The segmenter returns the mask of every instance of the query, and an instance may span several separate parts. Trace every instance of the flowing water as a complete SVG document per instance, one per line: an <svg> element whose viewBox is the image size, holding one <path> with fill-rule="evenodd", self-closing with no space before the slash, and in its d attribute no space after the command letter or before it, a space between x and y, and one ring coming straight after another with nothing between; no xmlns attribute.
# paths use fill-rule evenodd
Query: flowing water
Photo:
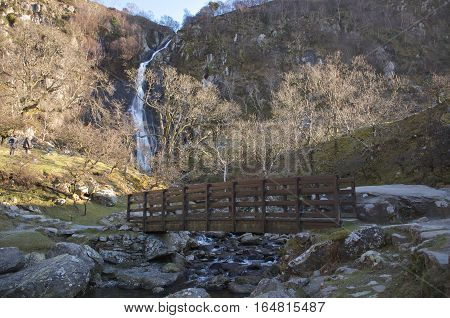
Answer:
<svg viewBox="0 0 450 318"><path fill-rule="evenodd" d="M145 73L148 66L159 53L168 47L171 41L169 40L163 47L155 51L149 60L142 63L140 65L136 79L136 93L129 110L132 116L136 131L136 139L137 143L136 148L136 157L139 168L144 171L150 173L151 169L148 159L155 155L157 148L157 140L155 122L155 118L148 118L145 110L144 103L145 94L144 90L145 82Z"/></svg>

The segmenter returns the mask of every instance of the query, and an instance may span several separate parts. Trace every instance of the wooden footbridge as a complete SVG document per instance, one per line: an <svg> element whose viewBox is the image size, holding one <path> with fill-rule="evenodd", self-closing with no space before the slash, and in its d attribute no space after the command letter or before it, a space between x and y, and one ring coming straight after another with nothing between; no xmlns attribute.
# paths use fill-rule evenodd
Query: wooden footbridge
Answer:
<svg viewBox="0 0 450 318"><path fill-rule="evenodd" d="M211 231L267 233L296 233L306 228L337 227L341 226L343 215L350 213L355 214L356 205L355 186L354 178L340 178L336 176L306 176L300 177L246 180L230 182L198 184L151 191L128 196L127 221L139 223L144 232L187 231Z"/></svg>

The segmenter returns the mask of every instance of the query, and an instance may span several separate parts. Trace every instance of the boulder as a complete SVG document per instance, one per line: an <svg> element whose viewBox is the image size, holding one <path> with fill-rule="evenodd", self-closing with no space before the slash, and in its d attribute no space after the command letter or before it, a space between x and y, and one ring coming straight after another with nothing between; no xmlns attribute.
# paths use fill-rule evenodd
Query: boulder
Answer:
<svg viewBox="0 0 450 318"><path fill-rule="evenodd" d="M146 259L150 260L166 256L172 255L178 252L183 253L187 249L194 245L194 241L189 237L189 232L171 232L161 235L150 235L146 238L144 251Z"/></svg>
<svg viewBox="0 0 450 318"><path fill-rule="evenodd" d="M85 290L90 280L92 267L90 263L84 261L77 257L72 255L64 254L40 262L21 271L6 275L0 278L0 297L25 297L29 298L46 297L75 297Z"/></svg>
<svg viewBox="0 0 450 318"><path fill-rule="evenodd" d="M161 268L157 264L153 264L149 266L129 268L130 269L120 269L115 272L115 276L118 282L118 286L122 288L129 289L139 289L139 288L152 290L157 287L164 287L169 286L175 283L183 274L179 272L175 273L167 273L163 272Z"/></svg>
<svg viewBox="0 0 450 318"><path fill-rule="evenodd" d="M288 289L279 279L275 278L270 279L266 278L261 280L255 289L251 294L250 297L257 298L286 298L295 297L295 291L292 289Z"/></svg>
<svg viewBox="0 0 450 318"><path fill-rule="evenodd" d="M381 268L385 262L383 258L379 252L370 250L361 255L357 262L360 266L372 268Z"/></svg>
<svg viewBox="0 0 450 318"><path fill-rule="evenodd" d="M241 284L235 281L234 282L230 282L228 285L228 290L233 293L238 294L249 294L253 292L255 290L256 286L250 284L244 283L246 284Z"/></svg>
<svg viewBox="0 0 450 318"><path fill-rule="evenodd" d="M260 243L261 242L261 238L258 236L256 236L251 233L246 233L239 237L239 239L240 243L244 245L256 245Z"/></svg>
<svg viewBox="0 0 450 318"><path fill-rule="evenodd" d="M379 248L385 245L385 236L383 230L378 226L369 226L352 232L344 241L344 254L352 258L358 257L365 252L369 250Z"/></svg>
<svg viewBox="0 0 450 318"><path fill-rule="evenodd" d="M99 249L99 253L104 260L105 261L114 264L123 264L132 262L131 255L125 252L121 251L109 250L105 250L101 249L100 251Z"/></svg>
<svg viewBox="0 0 450 318"><path fill-rule="evenodd" d="M223 275L215 275L203 283L201 287L202 287L209 291L215 291L222 290L226 289L228 284L230 280L227 276Z"/></svg>
<svg viewBox="0 0 450 318"><path fill-rule="evenodd" d="M176 273L181 271L183 269L176 264L174 263L167 263L162 267L162 271L166 273Z"/></svg>
<svg viewBox="0 0 450 318"><path fill-rule="evenodd" d="M147 260L153 260L153 259L173 254L175 252L173 248L169 248L161 239L154 235L149 235L145 241L144 254Z"/></svg>
<svg viewBox="0 0 450 318"><path fill-rule="evenodd" d="M410 242L410 240L406 236L396 233L394 233L391 235L391 239L392 245L396 246L400 246L402 244Z"/></svg>
<svg viewBox="0 0 450 318"><path fill-rule="evenodd" d="M207 293L205 289L199 288L188 288L169 295L165 298L211 298L211 296Z"/></svg>
<svg viewBox="0 0 450 318"><path fill-rule="evenodd" d="M23 253L19 249L15 247L6 247L4 248L0 248L0 274L2 274L10 272L14 272L24 267L25 263L25 257Z"/></svg>
<svg viewBox="0 0 450 318"><path fill-rule="evenodd" d="M108 207L112 207L116 205L118 201L118 199L116 194L113 190L109 189L102 189L92 194L92 200L97 203Z"/></svg>
<svg viewBox="0 0 450 318"><path fill-rule="evenodd" d="M101 255L96 251L87 245L79 245L74 243L66 242L60 242L55 245L47 254L47 258L54 257L60 255L67 254L75 256L90 264L94 269L101 270L103 266L104 261Z"/></svg>
<svg viewBox="0 0 450 318"><path fill-rule="evenodd" d="M304 275L309 275L316 270L320 269L331 260L335 247L335 243L330 240L325 241L317 243L313 245L307 250L303 253L289 262L288 261L288 265L289 273L292 274L306 276Z"/></svg>

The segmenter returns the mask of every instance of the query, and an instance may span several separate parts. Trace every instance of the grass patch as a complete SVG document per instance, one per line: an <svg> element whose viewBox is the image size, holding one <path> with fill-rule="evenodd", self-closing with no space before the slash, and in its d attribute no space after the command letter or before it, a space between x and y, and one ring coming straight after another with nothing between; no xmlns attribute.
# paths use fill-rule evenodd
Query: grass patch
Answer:
<svg viewBox="0 0 450 318"><path fill-rule="evenodd" d="M28 232L6 233L0 234L0 247L16 247L25 252L30 252L34 251L45 252L49 250L55 243L51 239L44 235L38 232L32 231Z"/></svg>
<svg viewBox="0 0 450 318"><path fill-rule="evenodd" d="M44 214L50 217L73 222L77 224L86 225L98 225L99 220L113 213L127 210L126 209L126 197L120 197L117 205L113 207L108 207L98 204L91 202L87 202L87 212L84 216L84 204L72 205L60 206L42 207L41 209Z"/></svg>
<svg viewBox="0 0 450 318"><path fill-rule="evenodd" d="M55 189L55 184L60 182L69 183L73 182L73 177L72 173L75 171L85 171L83 157L65 155L54 152L48 153L39 149L33 149L31 156L26 156L20 151L14 156L9 156L9 149L5 146L0 146L0 202L7 202L13 204L47 206L52 206L55 199L59 198L63 198L67 199L64 194L58 193ZM129 169L125 172L117 169L111 172L111 167L103 163L99 163L88 172L84 172L86 180L91 178L97 182L100 186L111 186L120 195L143 191L150 188L156 183L154 179L133 169ZM72 203L69 199L67 203Z"/></svg>

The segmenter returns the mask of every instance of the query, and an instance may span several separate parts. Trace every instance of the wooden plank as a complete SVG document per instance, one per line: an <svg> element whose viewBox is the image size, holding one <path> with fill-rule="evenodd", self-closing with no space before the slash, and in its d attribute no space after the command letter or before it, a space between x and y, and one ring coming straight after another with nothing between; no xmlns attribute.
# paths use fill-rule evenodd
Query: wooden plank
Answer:
<svg viewBox="0 0 450 318"><path fill-rule="evenodd" d="M259 195L261 191L260 189L257 189L253 190L236 190L236 196L239 197L246 197Z"/></svg>
<svg viewBox="0 0 450 318"><path fill-rule="evenodd" d="M269 196L289 195L295 196L295 191L288 189L267 189L266 191L266 195Z"/></svg>
<svg viewBox="0 0 450 318"><path fill-rule="evenodd" d="M222 182L218 183L214 183L210 184L210 190L226 189L231 188L232 184L231 182Z"/></svg>
<svg viewBox="0 0 450 318"><path fill-rule="evenodd" d="M327 194L334 193L334 187L330 187L326 186L328 187L309 188L307 188L303 187L301 193L302 194Z"/></svg>
<svg viewBox="0 0 450 318"><path fill-rule="evenodd" d="M259 186L260 184L260 179L250 179L246 180L239 180L236 185L237 187L242 186Z"/></svg>
<svg viewBox="0 0 450 318"><path fill-rule="evenodd" d="M190 194L193 193L204 193L204 186L203 189L197 188L192 189L188 187L186 191L186 192Z"/></svg>
<svg viewBox="0 0 450 318"><path fill-rule="evenodd" d="M267 201L266 205L269 206L295 206L295 200L288 200L284 201Z"/></svg>
<svg viewBox="0 0 450 318"><path fill-rule="evenodd" d="M254 202L256 201L248 201L244 202L236 202L236 206L239 207L258 207L262 206L262 202L260 201Z"/></svg>
<svg viewBox="0 0 450 318"><path fill-rule="evenodd" d="M313 200L303 199L303 203L306 205L317 206L326 206L335 205L336 203L336 201L334 200Z"/></svg>
<svg viewBox="0 0 450 318"><path fill-rule="evenodd" d="M231 198L232 194L231 192L211 192L210 194L210 198L213 199L226 199Z"/></svg>

